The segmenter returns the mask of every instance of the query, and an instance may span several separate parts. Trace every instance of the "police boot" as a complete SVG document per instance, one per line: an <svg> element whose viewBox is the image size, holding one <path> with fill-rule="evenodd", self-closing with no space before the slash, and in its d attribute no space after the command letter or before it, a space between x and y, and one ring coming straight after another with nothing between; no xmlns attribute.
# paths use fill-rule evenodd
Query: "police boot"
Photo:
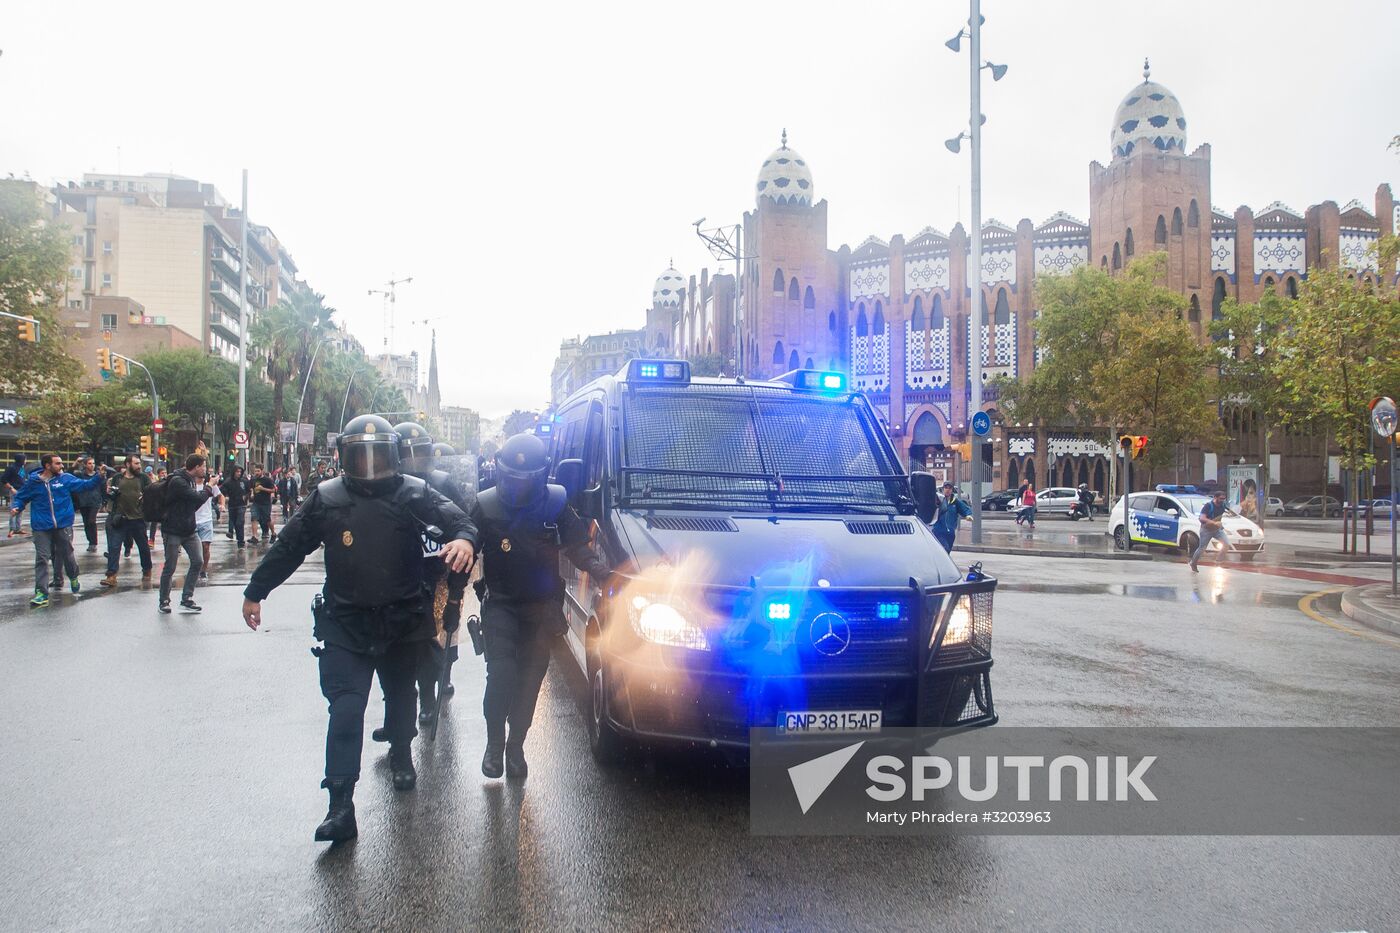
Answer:
<svg viewBox="0 0 1400 933"><path fill-rule="evenodd" d="M391 745L389 757L393 786L396 791L407 791L415 788L417 775L412 760L411 745Z"/></svg>
<svg viewBox="0 0 1400 933"><path fill-rule="evenodd" d="M374 729L371 734L372 741L379 743L385 743L389 741L387 726L382 726Z"/></svg>
<svg viewBox="0 0 1400 933"><path fill-rule="evenodd" d="M326 816L315 831L315 840L335 842L348 840L356 837L358 833L353 802L355 779L325 779L321 785L329 790L330 805Z"/></svg>
<svg viewBox="0 0 1400 933"><path fill-rule="evenodd" d="M523 737L518 744L513 737L511 741L505 746L505 774L512 779L524 779L528 773L528 768L523 749Z"/></svg>

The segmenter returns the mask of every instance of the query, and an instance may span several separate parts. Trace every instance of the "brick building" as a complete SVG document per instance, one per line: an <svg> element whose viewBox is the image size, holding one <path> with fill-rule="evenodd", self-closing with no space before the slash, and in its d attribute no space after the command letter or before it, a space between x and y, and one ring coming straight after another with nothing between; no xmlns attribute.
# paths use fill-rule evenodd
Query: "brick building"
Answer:
<svg viewBox="0 0 1400 933"><path fill-rule="evenodd" d="M968 437L972 297L969 291L970 235L959 223L946 232L928 225L913 236L869 237L855 247L828 245L826 201L816 199L812 169L783 135L782 144L760 165L755 208L743 215L745 264L740 309L735 308L732 275L682 275L671 267L656 279L645 328L645 353L693 357L717 352L751 377L769 377L797 367L842 369L885 419L897 446L911 462L969 479L971 465L958 463L951 448ZM1293 296L1310 269L1339 264L1364 280L1379 275L1395 281L1396 270L1378 270L1371 245L1400 226L1400 213L1388 184L1378 185L1372 204L1323 202L1300 213L1276 201L1257 211L1243 205L1230 212L1212 205L1210 145L1188 148L1187 119L1177 98L1144 69L1143 81L1128 91L1114 116L1109 164L1091 163L1087 223L1066 212L1010 225L989 218L983 226L982 301L986 310L979 343L985 381L1001 374L1025 377L1034 368L1035 281L1094 263L1110 272L1151 251L1168 255L1167 285L1189 299L1189 322L1202 341L1226 296L1253 302L1270 287ZM1110 451L1103 436L1007 423L997 410L996 390L988 385L983 401L995 424L981 476L999 489L1034 475L1039 485L1087 483L1106 491ZM1240 457L1259 463L1262 445L1243 411L1224 405L1221 414L1234 439L1224 451L1182 449L1173 475L1182 482L1216 478L1221 465ZM1314 489L1326 469L1324 445L1314 438L1277 435L1269 467L1273 483L1282 489ZM560 399L562 354L554 378L554 397Z"/></svg>

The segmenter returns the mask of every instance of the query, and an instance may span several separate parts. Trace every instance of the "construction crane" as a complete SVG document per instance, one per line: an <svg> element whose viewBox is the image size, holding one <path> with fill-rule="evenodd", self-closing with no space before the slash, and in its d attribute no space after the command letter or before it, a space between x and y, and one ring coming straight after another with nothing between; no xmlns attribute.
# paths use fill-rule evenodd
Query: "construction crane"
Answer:
<svg viewBox="0 0 1400 933"><path fill-rule="evenodd" d="M393 351L394 320L396 300L396 289L398 285L411 283L413 279L412 275L401 279L392 279L386 284L384 289L369 289L368 294L372 296L377 294L381 296L383 300L385 325L384 346L384 352L390 355Z"/></svg>

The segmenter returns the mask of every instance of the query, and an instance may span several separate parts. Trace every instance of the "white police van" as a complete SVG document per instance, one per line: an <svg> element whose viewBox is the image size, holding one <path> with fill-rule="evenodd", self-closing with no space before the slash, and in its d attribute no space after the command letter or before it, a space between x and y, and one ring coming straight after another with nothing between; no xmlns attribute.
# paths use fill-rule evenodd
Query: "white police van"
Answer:
<svg viewBox="0 0 1400 933"><path fill-rule="evenodd" d="M1188 555L1199 545L1201 535L1200 512L1211 497L1193 485L1158 484L1153 491L1132 493L1128 497L1128 532L1124 528L1124 509L1121 497L1113 506L1107 531L1118 549L1126 549L1129 531L1132 542L1178 548ZM1261 527L1228 508L1222 522L1227 541L1226 550L1248 561L1264 550L1264 535ZM1209 554L1220 554L1221 544L1218 538L1211 543Z"/></svg>

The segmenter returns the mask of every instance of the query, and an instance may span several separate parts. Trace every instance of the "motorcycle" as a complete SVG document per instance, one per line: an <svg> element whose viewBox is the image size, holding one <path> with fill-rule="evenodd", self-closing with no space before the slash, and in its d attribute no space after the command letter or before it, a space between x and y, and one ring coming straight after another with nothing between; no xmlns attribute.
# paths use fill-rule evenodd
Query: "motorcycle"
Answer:
<svg viewBox="0 0 1400 933"><path fill-rule="evenodd" d="M1068 518L1073 521L1077 521L1086 518L1092 518L1091 508L1082 501L1077 501L1071 505L1068 514Z"/></svg>

